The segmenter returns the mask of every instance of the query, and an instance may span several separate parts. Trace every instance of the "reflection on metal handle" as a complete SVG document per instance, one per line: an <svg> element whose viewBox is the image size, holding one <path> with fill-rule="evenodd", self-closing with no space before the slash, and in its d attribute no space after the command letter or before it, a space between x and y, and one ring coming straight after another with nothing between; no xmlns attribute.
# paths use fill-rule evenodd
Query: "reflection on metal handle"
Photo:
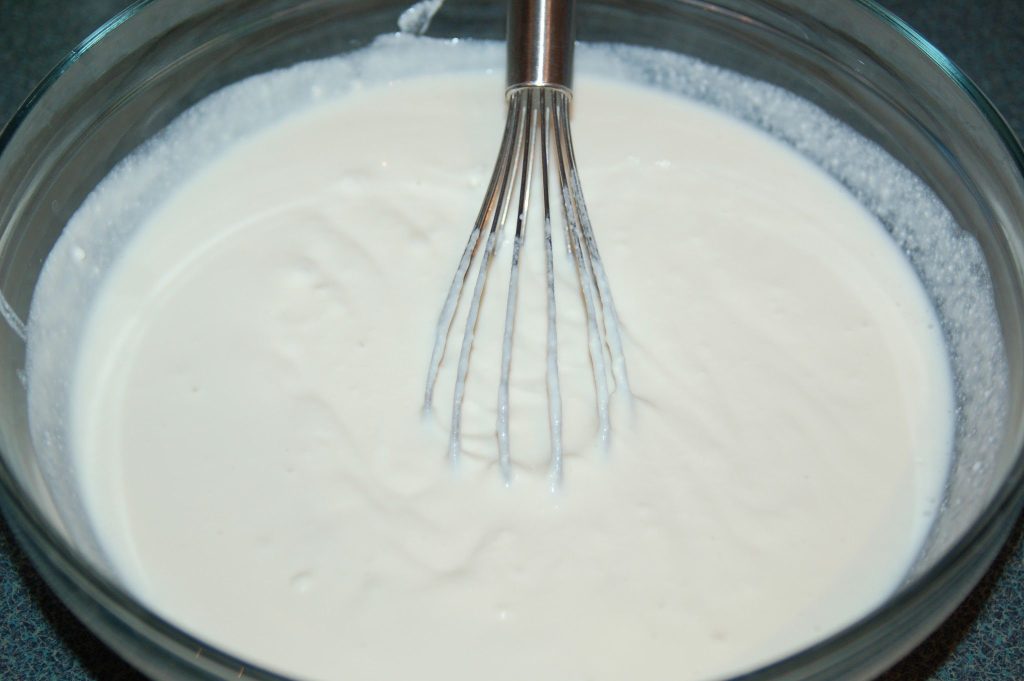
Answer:
<svg viewBox="0 0 1024 681"><path fill-rule="evenodd" d="M509 0L507 31L507 82L509 90L525 86L548 86L571 90L575 33L574 16L575 0Z"/></svg>

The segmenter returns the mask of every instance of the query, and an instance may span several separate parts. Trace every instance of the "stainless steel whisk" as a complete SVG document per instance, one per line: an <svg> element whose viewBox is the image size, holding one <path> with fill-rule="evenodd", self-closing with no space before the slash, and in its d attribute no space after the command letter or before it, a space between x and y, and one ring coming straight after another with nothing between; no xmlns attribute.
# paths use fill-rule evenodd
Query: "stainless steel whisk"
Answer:
<svg viewBox="0 0 1024 681"><path fill-rule="evenodd" d="M569 123L573 63L575 3L571 0L509 0L507 30L507 117L503 139L489 186L440 314L426 385L424 409L431 409L435 384L457 308L474 263L478 266L458 360L450 431L449 458L457 465L461 449L462 411L466 380L482 297L495 252L508 219L510 206L516 206L512 260L505 314L496 428L501 473L507 483L512 478L509 433L509 381L518 292L520 251L524 241L533 173L539 161L543 211L547 298L547 390L552 482L559 485L563 474L562 409L558 365L554 261L551 210L553 184L557 182L567 246L575 268L586 315L590 359L594 376L600 439L606 442L610 432L609 404L612 390L608 381L629 392L618 319L577 174Z"/></svg>

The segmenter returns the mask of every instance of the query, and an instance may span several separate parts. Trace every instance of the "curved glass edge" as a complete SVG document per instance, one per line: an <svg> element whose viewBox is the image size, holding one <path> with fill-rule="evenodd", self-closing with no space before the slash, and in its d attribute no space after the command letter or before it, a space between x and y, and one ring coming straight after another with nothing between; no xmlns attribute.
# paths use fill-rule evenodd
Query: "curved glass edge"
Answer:
<svg viewBox="0 0 1024 681"><path fill-rule="evenodd" d="M246 676L263 681L292 681L284 677L240 659L200 640L160 616L139 602L129 593L93 567L50 523L43 512L28 500L30 496L8 465L6 457L0 455L0 513L11 528L14 537L48 585L84 624L116 651L121 652L108 627L97 628L92 618L85 616L78 604L80 596L93 600L108 614L121 623L128 625L136 635L142 636L146 645L162 650L168 655L197 670L200 656L229 672L224 678L238 677L243 671ZM73 65L111 33L147 9L155 0L137 0L92 32L67 54L35 87L0 131L0 157L4 153L22 123L45 95ZM162 642L161 638L172 640L179 650L173 649ZM54 577L55 572L61 574L60 584Z"/></svg>
<svg viewBox="0 0 1024 681"><path fill-rule="evenodd" d="M136 0L133 4L123 10L103 24L84 39L63 58L36 86L15 112L11 119L0 130L0 154L4 150L15 131L43 96L68 69L73 65L90 49L110 33L139 13L155 0Z"/></svg>
<svg viewBox="0 0 1024 681"><path fill-rule="evenodd" d="M854 623L811 646L763 668L735 678L729 681L759 681L795 672L814 659L823 661L818 673L821 679L833 679L844 670L832 667L827 661L834 651L846 648L880 625L898 623L907 630L912 623L902 623L900 615L905 609L928 603L945 588L951 588L959 595L932 626L924 628L911 642L916 647L969 593L988 569L1024 511L1024 432L1016 432L1015 437L1016 459L1003 482L978 517L940 559L911 583L901 587L885 602ZM1018 175L1024 180L1024 152L1020 141L991 101L951 59L899 17L873 0L853 0L917 48L971 100L996 134L1015 165ZM1024 225L1015 225L1019 234L1024 233ZM845 660L836 660L837 666L842 666Z"/></svg>
<svg viewBox="0 0 1024 681"><path fill-rule="evenodd" d="M1024 149L1019 139L1000 112L991 101L965 72L945 54L897 15L879 4L876 0L853 0L869 10L910 42L923 53L972 100L998 134L1013 157L1020 172L1024 177Z"/></svg>
<svg viewBox="0 0 1024 681"><path fill-rule="evenodd" d="M143 636L147 644L161 650L198 670L199 653L231 676L243 675L266 681L287 681L291 679L259 667L206 644L153 612L85 561L65 538L53 529L38 508L27 502L26 492L0 456L0 510L15 529L20 544L31 544L26 551L50 586L66 601L76 600L66 589L74 589L94 600L114 618L130 626L135 634ZM760 669L734 677L731 681L757 681L795 673L820 660L815 678L830 679L843 672L845 659L835 660L839 670L828 663L834 652L866 638L867 633L885 623L897 624L903 610L931 600L935 593L948 585L960 585L961 599L977 582L1009 535L1013 522L1024 509L1024 435L1017 433L1017 460L988 506L946 554L910 585L898 590L889 600L854 623L818 643ZM864 7L916 47L968 96L991 126L1014 161L1019 175L1024 176L1024 148L1001 114L979 88L951 59L896 15L873 0L851 0ZM94 31L62 59L33 90L0 132L0 155L4 151L19 126L43 96L79 59L115 30L145 10L154 0L137 0ZM55 586L50 567L67 577L68 587ZM161 637L169 639L179 648L196 652L188 656L160 642ZM98 632L106 643L118 651L118 644ZM929 632L930 628L911 643L916 646ZM88 625L72 602L74 613ZM979 547L981 539L989 540Z"/></svg>
<svg viewBox="0 0 1024 681"><path fill-rule="evenodd" d="M195 637L164 619L140 603L107 577L97 571L58 533L54 531L34 506L26 502L20 486L13 478L5 463L0 459L0 509L4 520L9 523L14 537L48 585L80 620L102 640L140 670L148 668L127 652L128 646L119 645L117 627L96 619L83 606L83 601L96 603L106 615L140 639L131 648L151 648L161 651L165 657L197 672L201 672L200 657L230 673L222 678L236 678L242 669L247 677L264 681L291 681L234 656Z"/></svg>

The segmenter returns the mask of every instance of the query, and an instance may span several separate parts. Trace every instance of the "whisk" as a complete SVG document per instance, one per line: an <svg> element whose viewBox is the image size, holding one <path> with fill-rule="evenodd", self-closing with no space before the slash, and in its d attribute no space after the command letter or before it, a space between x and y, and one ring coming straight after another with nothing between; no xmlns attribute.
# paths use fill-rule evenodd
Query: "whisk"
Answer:
<svg viewBox="0 0 1024 681"><path fill-rule="evenodd" d="M477 270L457 364L450 432L449 458L456 465L460 457L463 401L479 311L491 265L513 206L515 230L504 322L496 429L500 470L506 484L511 480L511 448L509 438L509 381L519 286L520 252L525 239L533 174L539 164L546 259L547 317L546 367L551 477L556 486L563 477L562 400L559 381L552 218L552 198L561 205L566 244L574 267L585 311L590 360L594 379L600 440L607 443L610 432L610 382L629 393L617 313L585 204L574 155L569 120L573 64L575 2L571 0L510 0L508 8L507 41L507 117L502 143L488 188L441 311L427 378L424 409L431 409L435 384L459 303L475 264Z"/></svg>

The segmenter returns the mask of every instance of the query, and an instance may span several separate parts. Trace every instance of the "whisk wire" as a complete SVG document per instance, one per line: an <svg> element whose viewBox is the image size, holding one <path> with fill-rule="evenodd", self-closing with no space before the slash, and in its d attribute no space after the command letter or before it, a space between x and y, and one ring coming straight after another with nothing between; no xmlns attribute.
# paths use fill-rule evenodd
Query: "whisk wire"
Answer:
<svg viewBox="0 0 1024 681"><path fill-rule="evenodd" d="M501 374L499 386L497 432L499 451L499 464L506 484L511 481L511 464L509 438L509 387L512 347L517 305L520 251L525 238L526 220L529 203L532 174L534 162L534 138L540 107L537 102L541 93L533 89L519 89L510 93L510 106L527 112L528 119L525 123L524 143L520 151L521 164L518 168L519 186L518 206L503 334Z"/></svg>
<svg viewBox="0 0 1024 681"><path fill-rule="evenodd" d="M540 131L542 152L540 156L544 215L544 229L547 311L546 381L548 403L549 429L551 456L551 483L556 487L561 485L563 474L562 427L562 411L557 346L557 312L555 294L555 284L550 193L548 160L551 156L549 129L552 123L551 105L555 90L543 90L542 97L541 127Z"/></svg>
<svg viewBox="0 0 1024 681"><path fill-rule="evenodd" d="M453 466L458 464L461 447L461 422L467 375L483 293L499 237L503 229L513 182L513 163L523 142L523 127L525 119L525 102L510 107L509 116L512 120L513 133L511 140L506 136L500 151L495 173L499 175L497 186L497 198L491 193L485 201L490 207L483 212L490 217L490 224L468 313L458 362L452 409L449 445L449 458ZM483 235L482 229L477 244Z"/></svg>
<svg viewBox="0 0 1024 681"><path fill-rule="evenodd" d="M608 280L598 248L583 195L582 186L578 176L574 149L571 138L571 133L567 133L567 142L569 165L569 179L574 192L578 199L576 203L579 215L579 223L589 255L589 259L600 301L607 346L612 363L612 374L615 381L614 391L630 394L628 377L621 335L621 327ZM567 132L571 129L566 125Z"/></svg>
<svg viewBox="0 0 1024 681"><path fill-rule="evenodd" d="M435 332L435 337L429 365L424 398L423 411L428 414L432 409L434 388L447 345L447 340L468 275L474 256L478 252L484 225L488 223L489 216L493 214L495 201L504 176L507 163L506 154L511 147L516 134L516 120L512 115L506 117L506 124L500 149L481 208L472 228L441 310Z"/></svg>
<svg viewBox="0 0 1024 681"><path fill-rule="evenodd" d="M607 443L610 435L610 396L606 355L607 340L605 320L598 317L600 307L590 253L582 236L580 211L584 201L579 186L571 181L573 172L570 166L571 137L568 123L568 98L556 96L553 109L555 147L560 187L562 195L568 244L570 253L574 262L584 301L588 336L588 346L593 367L599 425L599 436L602 443Z"/></svg>

